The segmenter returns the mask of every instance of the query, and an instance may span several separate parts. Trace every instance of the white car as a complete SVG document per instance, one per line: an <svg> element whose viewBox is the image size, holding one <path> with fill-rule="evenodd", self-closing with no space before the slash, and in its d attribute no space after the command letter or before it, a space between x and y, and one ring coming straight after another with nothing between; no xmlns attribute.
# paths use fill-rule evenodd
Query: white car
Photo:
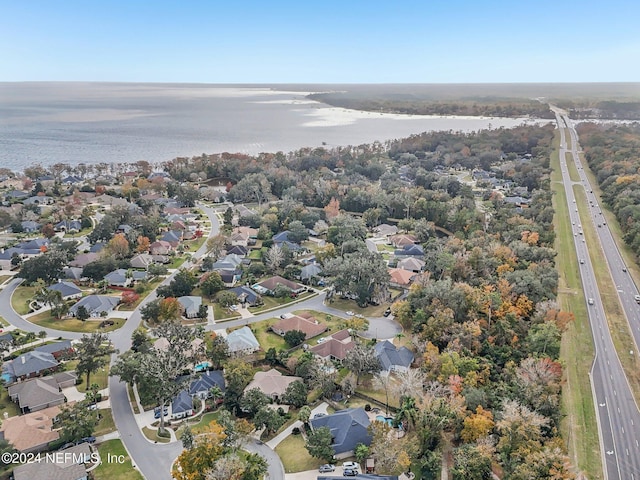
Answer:
<svg viewBox="0 0 640 480"><path fill-rule="evenodd" d="M354 316L354 312L352 311L347 311L344 313L348 316Z"/></svg>
<svg viewBox="0 0 640 480"><path fill-rule="evenodd" d="M360 470L360 466L359 463L350 461L348 462L344 462L342 466L343 466L343 469Z"/></svg>

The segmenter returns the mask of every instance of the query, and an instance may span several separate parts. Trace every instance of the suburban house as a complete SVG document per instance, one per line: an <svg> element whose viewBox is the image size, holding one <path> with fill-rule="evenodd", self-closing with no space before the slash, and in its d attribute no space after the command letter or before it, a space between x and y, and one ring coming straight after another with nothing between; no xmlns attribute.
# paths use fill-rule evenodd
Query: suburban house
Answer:
<svg viewBox="0 0 640 480"><path fill-rule="evenodd" d="M245 304L252 307L260 305L263 303L262 299L258 293L250 288L245 286L240 286L229 289L228 291L233 292L237 296L239 304Z"/></svg>
<svg viewBox="0 0 640 480"><path fill-rule="evenodd" d="M178 230L169 230L161 237L160 241L164 241L169 243L174 249L179 245L183 238L183 232Z"/></svg>
<svg viewBox="0 0 640 480"><path fill-rule="evenodd" d="M332 439L332 448L334 449L336 458L340 459L353 456L356 445L361 443L367 445L371 445L372 437L368 430L370 423L369 417L363 408L352 408L338 411L333 414L311 419L309 423L314 431L322 427L327 427L331 431Z"/></svg>
<svg viewBox="0 0 640 480"><path fill-rule="evenodd" d="M245 355L246 354L252 354L261 348L254 334L248 326L245 326L228 334L227 341L229 349L229 353L233 356Z"/></svg>
<svg viewBox="0 0 640 480"><path fill-rule="evenodd" d="M198 317L200 312L200 308L202 305L202 297L198 296L183 296L176 299L181 304L182 308L182 315L187 318L194 318Z"/></svg>
<svg viewBox="0 0 640 480"><path fill-rule="evenodd" d="M133 278L127 275L127 270L123 269L117 269L104 276L104 280L107 281L109 286L128 287L133 283Z"/></svg>
<svg viewBox="0 0 640 480"><path fill-rule="evenodd" d="M171 406L171 420L180 419L192 416L194 414L193 405L193 397L185 390L181 390L178 394L172 401Z"/></svg>
<svg viewBox="0 0 640 480"><path fill-rule="evenodd" d="M407 348L405 346L398 348L389 341L385 340L376 344L374 348L375 354L381 365L382 369L382 373L388 374L392 372L404 372L408 371L414 359L414 354Z"/></svg>
<svg viewBox="0 0 640 480"><path fill-rule="evenodd" d="M263 281L253 285L252 288L261 294L273 295L276 289L279 285L283 286L287 288L296 294L305 291L306 287L295 282L286 279L280 276L273 276Z"/></svg>
<svg viewBox="0 0 640 480"><path fill-rule="evenodd" d="M173 250L173 246L168 242L163 240L159 240L150 244L149 250L152 255L166 255L170 254Z"/></svg>
<svg viewBox="0 0 640 480"><path fill-rule="evenodd" d="M388 271L390 278L390 286L397 287L405 289L411 285L413 278L417 275L411 271L398 268L389 268Z"/></svg>
<svg viewBox="0 0 640 480"><path fill-rule="evenodd" d="M15 468L13 472L13 476L14 480L88 480L87 465L92 463L93 459L91 451L91 446L87 443L82 443L64 450L64 455L60 458L56 457L52 458L43 457L41 461L31 462L20 465Z"/></svg>
<svg viewBox="0 0 640 480"><path fill-rule="evenodd" d="M60 390L62 388L74 385L78 377L72 372L62 372L53 376L49 376L40 378L35 378L21 382L16 383L8 387L8 393L11 400L18 404L23 414L40 410L65 403L65 396Z"/></svg>
<svg viewBox="0 0 640 480"><path fill-rule="evenodd" d="M283 395L290 384L296 381L302 381L302 377L284 375L280 372L274 369L272 369L266 372L256 372L252 381L247 386L244 391L245 393L256 388L269 397L274 401L278 401Z"/></svg>
<svg viewBox="0 0 640 480"><path fill-rule="evenodd" d="M218 386L224 394L225 388L225 383L223 371L219 370L215 370L213 371L207 370L189 384L189 394L193 397L198 397L203 400L210 397L211 388Z"/></svg>
<svg viewBox="0 0 640 480"><path fill-rule="evenodd" d="M71 280L79 281L84 278L82 274L83 274L83 268L77 267L65 267L64 266L63 271L64 278Z"/></svg>
<svg viewBox="0 0 640 480"><path fill-rule="evenodd" d="M310 264L302 267L300 274L300 279L303 281L311 280L309 279L320 276L322 272L322 268L318 265L314 263L315 264Z"/></svg>
<svg viewBox="0 0 640 480"><path fill-rule="evenodd" d="M47 290L52 291L59 291L63 300L77 299L82 297L82 290L72 282L64 281L58 281L60 282L51 285L47 287Z"/></svg>
<svg viewBox="0 0 640 480"><path fill-rule="evenodd" d="M258 230L250 227L241 226L235 228L231 234L230 239L231 245L233 246L237 245L246 247L255 244L258 232Z"/></svg>
<svg viewBox="0 0 640 480"><path fill-rule="evenodd" d="M37 347L33 350L37 352L42 352L52 354L56 360L73 355L75 352L70 340L62 340L62 341L46 344Z"/></svg>
<svg viewBox="0 0 640 480"><path fill-rule="evenodd" d="M241 257L245 257L247 255L248 251L247 247L239 245L234 245L227 249L227 254L232 254L237 255Z"/></svg>
<svg viewBox="0 0 640 480"><path fill-rule="evenodd" d="M288 315L288 314L272 326L272 331L277 334L283 336L290 331L301 331L305 333L305 339L312 338L326 331L327 326L317 321L314 317L310 315L306 318L300 315Z"/></svg>
<svg viewBox="0 0 640 480"><path fill-rule="evenodd" d="M143 269L147 269L149 265L153 264L154 262L153 256L147 253L141 253L136 255L130 259L130 266L133 268Z"/></svg>
<svg viewBox="0 0 640 480"><path fill-rule="evenodd" d="M394 250L394 256L399 257L419 256L420 257L424 256L424 251L421 245L413 244L411 245L406 245L400 249Z"/></svg>
<svg viewBox="0 0 640 480"><path fill-rule="evenodd" d="M11 346L13 346L15 340L13 336L10 332L3 332L5 333L0 333L0 344L2 343L6 343L10 345Z"/></svg>
<svg viewBox="0 0 640 480"><path fill-rule="evenodd" d="M49 442L59 439L59 432L52 429L53 427L53 420L62 412L59 406L54 406L35 412L4 419L0 428L0 432L5 440L9 442L19 451L23 453L39 452L47 449Z"/></svg>
<svg viewBox="0 0 640 480"><path fill-rule="evenodd" d="M384 223L380 225L379 225L373 229L375 233L381 236L389 237L397 234L398 230L397 226L394 226Z"/></svg>
<svg viewBox="0 0 640 480"><path fill-rule="evenodd" d="M21 224L22 231L26 233L33 233L38 232L41 228L42 227L40 223L33 221L27 220L29 221L22 221Z"/></svg>
<svg viewBox="0 0 640 480"><path fill-rule="evenodd" d="M62 220L54 225L54 230L58 232L62 231L67 232L76 232L82 229L80 220Z"/></svg>
<svg viewBox="0 0 640 480"><path fill-rule="evenodd" d="M96 242L95 244L90 247L89 252L92 253L98 253L102 251L105 248L106 244L105 242Z"/></svg>
<svg viewBox="0 0 640 480"><path fill-rule="evenodd" d="M3 369L6 374L15 381L35 377L47 372L56 370L60 364L51 353L32 351L23 354L12 360L8 361L3 364Z"/></svg>
<svg viewBox="0 0 640 480"><path fill-rule="evenodd" d="M23 205L50 205L54 203L54 199L52 197L44 195L40 196L41 195L35 195L37 196L32 196L23 200Z"/></svg>
<svg viewBox="0 0 640 480"><path fill-rule="evenodd" d="M108 316L118 304L120 300L119 298L105 295L89 295L81 299L69 309L69 314L74 317L77 315L77 311L80 306L84 306L91 317L96 318Z"/></svg>
<svg viewBox="0 0 640 480"><path fill-rule="evenodd" d="M346 357L347 353L355 347L355 344L348 330L344 329L335 333L327 338L324 342L318 344L310 348L311 352L320 358L326 361L333 360L342 361Z"/></svg>
<svg viewBox="0 0 640 480"><path fill-rule="evenodd" d="M99 257L98 253L89 252L91 253L81 254L77 255L70 263L69 261L69 266L83 268L88 264L98 259Z"/></svg>
<svg viewBox="0 0 640 480"><path fill-rule="evenodd" d="M412 257L407 257L397 262L397 268L398 268L416 273L420 272L424 269L425 265L424 261L418 258Z"/></svg>
<svg viewBox="0 0 640 480"><path fill-rule="evenodd" d="M417 242L417 238L413 235L409 234L397 234L399 235L394 235L389 238L390 243L397 248L401 248L408 245L413 245Z"/></svg>

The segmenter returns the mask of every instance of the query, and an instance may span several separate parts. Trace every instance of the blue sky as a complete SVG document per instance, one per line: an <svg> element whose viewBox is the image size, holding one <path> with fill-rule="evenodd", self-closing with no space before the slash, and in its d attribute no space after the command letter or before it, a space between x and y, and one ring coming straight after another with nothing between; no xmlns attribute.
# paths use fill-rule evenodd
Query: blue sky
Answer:
<svg viewBox="0 0 640 480"><path fill-rule="evenodd" d="M432 83L640 81L640 2L616 0L593 2L564 1L398 0L252 1L164 1L114 0L102 1L0 0L0 81L110 81L226 83Z"/></svg>

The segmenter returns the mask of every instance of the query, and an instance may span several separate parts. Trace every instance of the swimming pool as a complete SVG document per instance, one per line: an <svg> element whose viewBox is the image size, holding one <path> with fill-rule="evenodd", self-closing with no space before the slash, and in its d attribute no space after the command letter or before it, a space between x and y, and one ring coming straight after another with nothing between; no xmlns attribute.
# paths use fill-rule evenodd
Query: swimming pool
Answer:
<svg viewBox="0 0 640 480"><path fill-rule="evenodd" d="M5 372L1 375L3 382L4 380L5 385L7 385L13 382L13 378L9 373Z"/></svg>
<svg viewBox="0 0 640 480"><path fill-rule="evenodd" d="M206 370L210 367L210 363L208 362L202 362L194 366L195 373L196 372L201 372Z"/></svg>
<svg viewBox="0 0 640 480"><path fill-rule="evenodd" d="M376 418L377 421L383 422L387 423L390 427L395 428L402 430L403 428L401 423L396 427L394 427L394 421L393 417L386 417L382 415L377 415Z"/></svg>

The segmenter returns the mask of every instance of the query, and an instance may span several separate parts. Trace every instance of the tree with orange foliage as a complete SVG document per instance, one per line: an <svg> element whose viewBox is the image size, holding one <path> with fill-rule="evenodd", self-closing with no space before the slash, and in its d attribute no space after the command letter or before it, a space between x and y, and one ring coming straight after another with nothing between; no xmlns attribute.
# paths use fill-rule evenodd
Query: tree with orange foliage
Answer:
<svg viewBox="0 0 640 480"><path fill-rule="evenodd" d="M137 249L136 247L137 252L141 253L146 252L149 250L150 244L150 240L148 237L144 236L138 236L137 239Z"/></svg>
<svg viewBox="0 0 640 480"><path fill-rule="evenodd" d="M328 221L336 217L340 214L340 202L334 197L332 197L328 204L324 208L325 214Z"/></svg>
<svg viewBox="0 0 640 480"><path fill-rule="evenodd" d="M223 427L214 420L203 429L201 433L195 436L192 448L183 451L176 461L172 475L177 480L205 480L208 471L213 467L215 462L224 455L224 448L223 443L226 437Z"/></svg>
<svg viewBox="0 0 640 480"><path fill-rule="evenodd" d="M125 258L129 253L129 244L124 234L120 233L115 235L108 243L105 249L107 252L107 254L119 259Z"/></svg>
<svg viewBox="0 0 640 480"><path fill-rule="evenodd" d="M485 437L491 432L495 425L491 411L482 409L484 408L480 405L476 408L476 412L470 415L464 419L464 426L460 436L464 442L470 443L474 442L483 437Z"/></svg>
<svg viewBox="0 0 640 480"><path fill-rule="evenodd" d="M180 303L176 298L172 297L168 297L160 300L159 305L159 313L158 317L160 321L172 321L181 317L182 307Z"/></svg>
<svg viewBox="0 0 640 480"><path fill-rule="evenodd" d="M42 235L49 239L53 237L55 234L55 230L53 224L49 223L47 223L42 227L41 231Z"/></svg>

